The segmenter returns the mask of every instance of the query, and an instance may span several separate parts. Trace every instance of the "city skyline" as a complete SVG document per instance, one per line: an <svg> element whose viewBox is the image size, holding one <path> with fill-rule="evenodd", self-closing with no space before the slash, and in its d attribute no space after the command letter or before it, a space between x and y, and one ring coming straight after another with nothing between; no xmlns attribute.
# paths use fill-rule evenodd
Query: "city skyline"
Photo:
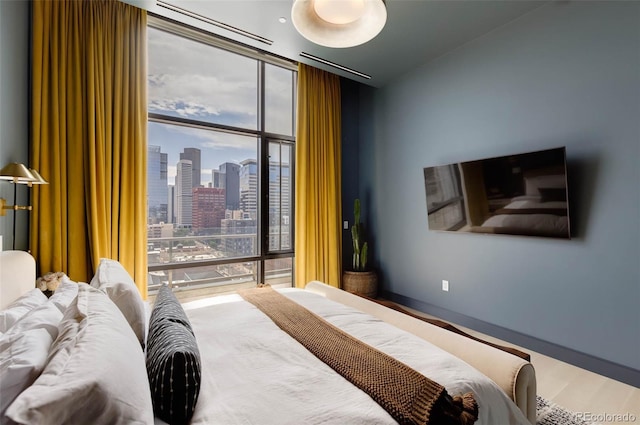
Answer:
<svg viewBox="0 0 640 425"><path fill-rule="evenodd" d="M211 223L209 215L217 217L214 221L218 228L225 211L241 211L244 219L257 219L258 193L258 160L251 158L243 159L239 164L227 162L221 165L210 175L202 173L206 177L199 182L194 181L193 162L200 162L200 152L198 148L186 147L178 155L180 159L177 163L177 174L172 185L167 178L167 155L160 146L149 145L148 175L150 180L148 184L148 220L150 224L164 222L201 229L206 227L202 223ZM289 214L290 181L288 147L281 163L281 152L276 148L271 152L272 160L269 165L269 214L280 215L279 221ZM213 178L214 174L218 178L216 183ZM281 199L286 203L281 205Z"/></svg>
<svg viewBox="0 0 640 425"><path fill-rule="evenodd" d="M258 141L255 137L240 136L219 132L206 131L185 127L149 122L148 131L149 145L161 146L163 153L167 153L167 180L169 185L174 185L177 172L177 164L180 159L180 154L187 148L196 148L201 150L201 182L212 182L212 170L218 170L220 165L227 163L239 164L246 159L257 159Z"/></svg>

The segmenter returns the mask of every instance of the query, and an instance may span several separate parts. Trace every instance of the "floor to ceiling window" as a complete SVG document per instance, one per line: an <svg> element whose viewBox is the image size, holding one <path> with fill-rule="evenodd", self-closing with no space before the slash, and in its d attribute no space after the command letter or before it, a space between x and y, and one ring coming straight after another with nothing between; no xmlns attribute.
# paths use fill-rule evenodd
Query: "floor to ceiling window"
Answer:
<svg viewBox="0 0 640 425"><path fill-rule="evenodd" d="M193 296L230 291L258 283L291 286L293 282L293 195L296 73L294 65L198 31L156 18L150 18L148 33L148 88L149 106L148 137L148 227L149 293L153 294L163 284L169 284L177 291L189 291Z"/></svg>

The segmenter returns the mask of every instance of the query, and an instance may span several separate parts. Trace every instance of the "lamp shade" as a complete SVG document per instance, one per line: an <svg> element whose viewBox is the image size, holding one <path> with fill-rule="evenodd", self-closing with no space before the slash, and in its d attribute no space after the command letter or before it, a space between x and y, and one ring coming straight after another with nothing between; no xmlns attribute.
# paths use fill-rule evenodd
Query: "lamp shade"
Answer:
<svg viewBox="0 0 640 425"><path fill-rule="evenodd" d="M18 163L10 163L0 170L0 180L11 180L15 183L26 183L33 182L37 179L34 176L24 164Z"/></svg>
<svg viewBox="0 0 640 425"><path fill-rule="evenodd" d="M35 179L31 184L48 184L48 180L47 182L35 169L31 168L30 171L32 175L33 175Z"/></svg>
<svg viewBox="0 0 640 425"><path fill-rule="evenodd" d="M309 40L317 44L328 47L339 48L353 47L367 42L377 36L384 27L387 17L387 12L384 0L295 0L291 12L292 22L299 33Z"/></svg>

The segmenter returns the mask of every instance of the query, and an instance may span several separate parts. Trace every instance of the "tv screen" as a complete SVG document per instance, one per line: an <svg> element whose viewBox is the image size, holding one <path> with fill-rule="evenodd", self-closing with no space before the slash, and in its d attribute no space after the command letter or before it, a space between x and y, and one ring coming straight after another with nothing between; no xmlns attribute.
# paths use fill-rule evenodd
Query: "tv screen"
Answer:
<svg viewBox="0 0 640 425"><path fill-rule="evenodd" d="M570 239L570 229L565 147L424 168L424 173L428 218L429 230L496 234L523 235Z"/></svg>

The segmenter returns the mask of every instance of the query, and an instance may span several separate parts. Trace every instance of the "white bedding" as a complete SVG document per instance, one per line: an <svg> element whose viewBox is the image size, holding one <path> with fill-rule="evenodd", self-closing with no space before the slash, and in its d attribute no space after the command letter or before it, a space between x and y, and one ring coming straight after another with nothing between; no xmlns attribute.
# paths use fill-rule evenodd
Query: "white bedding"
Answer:
<svg viewBox="0 0 640 425"><path fill-rule="evenodd" d="M281 330L255 307L237 295L228 295L185 304L185 309L195 332L202 359L202 380L200 394L192 424L258 424L262 425L311 424L394 424L394 420L368 396L336 373ZM289 288L279 291L354 336L405 363L444 386L451 395L473 391L479 406L478 425L509 424L529 424L523 414L495 383L467 364L426 341L383 322L371 316L304 290Z"/></svg>
<svg viewBox="0 0 640 425"><path fill-rule="evenodd" d="M567 214L563 216L552 214L545 214L540 212L531 214L497 214L489 218L482 224L481 228L509 228L513 230L519 229L530 233L554 236L568 237L569 233L569 222ZM541 196L534 196L526 195L513 198L509 204L504 207L504 209L534 209L538 210L551 209L567 209L567 202L559 201L541 202Z"/></svg>
<svg viewBox="0 0 640 425"><path fill-rule="evenodd" d="M548 209L567 209L567 201L553 201L541 202L541 196L533 195L524 195L512 198L510 203L503 208L514 209L528 209L532 208L541 209L547 208Z"/></svg>
<svg viewBox="0 0 640 425"><path fill-rule="evenodd" d="M526 229L532 231L537 231L543 233L555 234L565 236L568 234L568 216L557 216L549 214L536 214L508 215L504 214L491 217L483 223L482 227L506 227L520 229Z"/></svg>

